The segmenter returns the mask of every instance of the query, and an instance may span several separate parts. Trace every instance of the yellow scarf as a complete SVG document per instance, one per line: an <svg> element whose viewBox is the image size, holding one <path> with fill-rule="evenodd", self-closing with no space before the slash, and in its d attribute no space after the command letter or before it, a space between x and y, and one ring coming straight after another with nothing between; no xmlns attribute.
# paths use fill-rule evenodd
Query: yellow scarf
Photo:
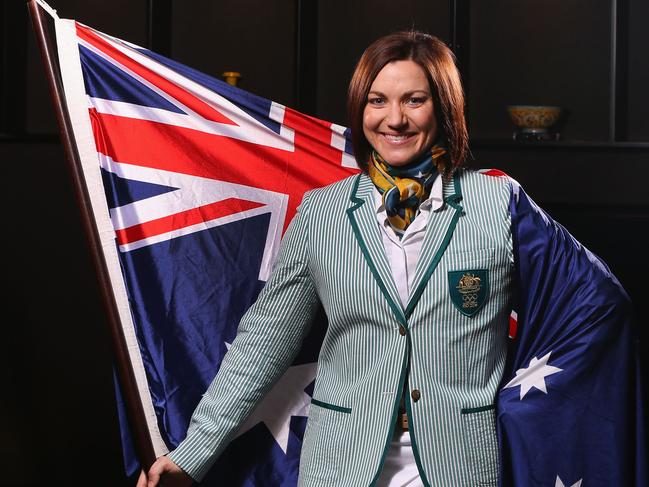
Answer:
<svg viewBox="0 0 649 487"><path fill-rule="evenodd" d="M372 151L368 165L368 174L382 196L389 223L400 239L418 213L420 204L429 196L431 187L438 173L437 169L442 162L440 158L448 152L442 144L435 144L432 148L422 159L404 166L390 166L376 151Z"/></svg>

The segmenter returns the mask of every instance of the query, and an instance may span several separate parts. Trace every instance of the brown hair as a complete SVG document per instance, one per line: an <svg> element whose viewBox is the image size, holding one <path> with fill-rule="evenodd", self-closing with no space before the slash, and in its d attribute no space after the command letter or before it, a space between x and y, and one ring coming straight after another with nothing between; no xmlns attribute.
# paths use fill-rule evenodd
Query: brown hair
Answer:
<svg viewBox="0 0 649 487"><path fill-rule="evenodd" d="M354 153L359 167L366 173L368 159L372 149L363 132L363 114L367 101L367 97L373 81L386 64L400 60L411 60L421 66L427 76L431 89L439 129L444 137L449 157L444 172L447 177L464 161L468 150L468 138L464 113L465 101L459 73L455 64L455 58L451 50L438 38L418 31L405 31L391 34L374 41L365 51L358 62L350 82L348 93L347 106Z"/></svg>

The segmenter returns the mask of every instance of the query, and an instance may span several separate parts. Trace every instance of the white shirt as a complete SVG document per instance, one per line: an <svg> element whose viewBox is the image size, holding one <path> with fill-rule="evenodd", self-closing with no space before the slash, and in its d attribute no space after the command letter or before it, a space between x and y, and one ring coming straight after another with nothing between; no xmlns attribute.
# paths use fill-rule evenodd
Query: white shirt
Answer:
<svg viewBox="0 0 649 487"><path fill-rule="evenodd" d="M420 204L419 212L414 220L407 228L401 239L394 232L387 219L387 214L382 201L382 195L374 188L376 213L385 251L400 298L403 308L407 305L429 218L430 212L439 209L443 204L443 189L442 178L438 175L432 186L429 197ZM395 429L395 434L390 446L380 477L377 483L377 487L418 487L423 486L415 461L408 431L400 431Z"/></svg>
<svg viewBox="0 0 649 487"><path fill-rule="evenodd" d="M401 239L394 232L387 219L387 214L382 201L382 196L376 188L374 188L375 198L375 208L385 250L400 297L401 302L404 308L407 306L418 260L423 242L430 212L439 209L443 204L443 189L442 178L438 175L431 188L429 197L420 204L419 213L406 230Z"/></svg>

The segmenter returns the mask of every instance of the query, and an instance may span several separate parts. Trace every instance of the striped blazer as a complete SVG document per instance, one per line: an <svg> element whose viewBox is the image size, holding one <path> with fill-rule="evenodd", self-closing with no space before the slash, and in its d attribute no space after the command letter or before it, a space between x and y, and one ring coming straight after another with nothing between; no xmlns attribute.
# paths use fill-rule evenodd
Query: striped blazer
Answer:
<svg viewBox="0 0 649 487"><path fill-rule="evenodd" d="M294 360L320 304L328 316L328 328L320 351L315 387L301 454L299 481L300 486L372 486L378 478L393 432L403 388L416 461L425 486L497 486L499 455L493 404L505 364L507 327L513 276L513 262L509 208L510 184L507 178L496 178L461 169L444 185L445 205L430 215L408 305L402 307L384 249L374 210L372 180L360 174L307 193L284 238L281 251L269 281L240 323L238 335L225 357L220 370L193 415L187 438L169 457L195 479L201 479L258 402Z"/></svg>

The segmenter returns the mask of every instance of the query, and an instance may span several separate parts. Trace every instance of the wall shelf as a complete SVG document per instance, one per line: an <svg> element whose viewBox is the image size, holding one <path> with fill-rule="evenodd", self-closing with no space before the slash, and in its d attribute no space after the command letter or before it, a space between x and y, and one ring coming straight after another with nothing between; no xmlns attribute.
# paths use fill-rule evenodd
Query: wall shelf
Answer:
<svg viewBox="0 0 649 487"><path fill-rule="evenodd" d="M469 140L471 148L476 149L493 149L516 150L542 150L546 149L557 150L557 149L576 150L583 149L588 150L592 149L613 150L628 150L649 151L649 142L640 141L636 142L626 141L609 142L607 141L586 141L574 140L552 141L518 141L510 139L482 138L474 138Z"/></svg>

